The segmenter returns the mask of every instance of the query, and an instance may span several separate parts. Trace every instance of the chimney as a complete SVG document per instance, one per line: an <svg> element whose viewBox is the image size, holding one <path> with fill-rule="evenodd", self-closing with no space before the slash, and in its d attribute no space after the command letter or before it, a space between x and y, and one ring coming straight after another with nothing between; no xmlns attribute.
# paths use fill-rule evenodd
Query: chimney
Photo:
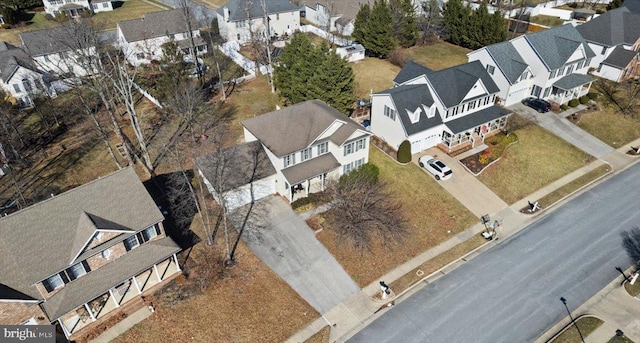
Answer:
<svg viewBox="0 0 640 343"><path fill-rule="evenodd" d="M223 8L224 17L224 21L227 22L229 21L229 13L230 15L228 8L226 7Z"/></svg>

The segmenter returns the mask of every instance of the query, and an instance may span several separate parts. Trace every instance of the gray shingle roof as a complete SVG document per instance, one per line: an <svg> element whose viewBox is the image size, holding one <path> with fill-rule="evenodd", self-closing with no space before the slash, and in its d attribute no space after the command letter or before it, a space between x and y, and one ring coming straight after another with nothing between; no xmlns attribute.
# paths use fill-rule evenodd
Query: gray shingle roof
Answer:
<svg viewBox="0 0 640 343"><path fill-rule="evenodd" d="M553 86L554 86L563 90L570 90L588 83L595 81L595 79L589 76L580 74L569 74L554 82Z"/></svg>
<svg viewBox="0 0 640 343"><path fill-rule="evenodd" d="M327 129L336 121L343 123L341 128L329 138L334 142L339 145L356 131L362 128L352 120L320 100L311 100L283 108L283 109L263 114L243 121L242 125L258 139L265 146L278 157L281 157L308 147Z"/></svg>
<svg viewBox="0 0 640 343"><path fill-rule="evenodd" d="M237 21L244 20L248 18L258 18L264 16L263 10L261 6L261 1L230 0L215 11L222 16L224 16L224 8L229 9L229 21ZM272 14L300 10L301 5L297 5L288 0L265 0L268 14ZM247 17L247 7L248 7L249 12ZM249 3L249 7L245 5Z"/></svg>
<svg viewBox="0 0 640 343"><path fill-rule="evenodd" d="M511 42L507 41L491 45L486 47L487 50L496 63L498 68L505 76L510 84L515 83L528 66L517 51Z"/></svg>
<svg viewBox="0 0 640 343"><path fill-rule="evenodd" d="M408 136L428 129L442 123L442 119L438 113L432 118L427 118L424 108L419 116L419 120L415 123L412 123L407 111L412 113L419 107L425 105L428 107L432 105L434 101L429 90L429 87L425 84L417 85L401 85L375 94L386 94L390 95L398 111L398 116Z"/></svg>
<svg viewBox="0 0 640 343"><path fill-rule="evenodd" d="M587 58L595 56L595 53L589 47L586 42L577 30L570 24L568 24L530 34L524 36L534 50L550 70L554 70L564 66L569 58L581 45L584 47Z"/></svg>
<svg viewBox="0 0 640 343"><path fill-rule="evenodd" d="M631 45L640 37L640 14L631 13L626 7L621 7L607 12L577 27L578 32L587 40L609 46L613 46L624 43Z"/></svg>
<svg viewBox="0 0 640 343"><path fill-rule="evenodd" d="M350 21L355 19L362 3L363 5L367 1L357 0L342 0L338 1L332 0L310 0L305 2L308 6L316 10L316 3L319 3L326 7L332 6L331 14L338 15L342 15L339 21L342 23L347 23Z"/></svg>
<svg viewBox="0 0 640 343"><path fill-rule="evenodd" d="M171 34L184 33L188 31L187 25L181 8L144 14L142 18L123 21L117 23L127 42L132 42L164 36ZM193 31L201 26L193 18L192 24Z"/></svg>
<svg viewBox="0 0 640 343"><path fill-rule="evenodd" d="M24 49L33 57L66 51L75 50L75 47L87 47L87 43L76 41L83 36L75 33L75 31L81 29L74 26L64 26L66 27L61 27L23 32L19 33Z"/></svg>
<svg viewBox="0 0 640 343"><path fill-rule="evenodd" d="M50 320L54 321L70 311L95 298L105 293L111 288L118 285L129 278L149 269L152 265L165 259L180 251L180 247L169 237L160 239L143 244L102 267L68 283L55 294L43 303L43 307Z"/></svg>
<svg viewBox="0 0 640 343"><path fill-rule="evenodd" d="M623 6L633 13L640 14L640 0L625 0L623 4Z"/></svg>
<svg viewBox="0 0 640 343"><path fill-rule="evenodd" d="M507 110L501 107L497 106L491 106L491 107L484 109L469 115L466 115L457 119L444 123L452 132L454 134L460 133L490 122L490 121L504 116L510 114Z"/></svg>
<svg viewBox="0 0 640 343"><path fill-rule="evenodd" d="M626 50L621 46L617 46L606 59L602 63L622 69L628 66L631 61L638 55L638 51Z"/></svg>
<svg viewBox="0 0 640 343"><path fill-rule="evenodd" d="M427 77L434 89L437 95L442 101L445 107L449 108L460 104L478 80L481 80L487 90L488 94L496 93L500 90L485 69L480 61L475 61L434 72L427 75Z"/></svg>
<svg viewBox="0 0 640 343"><path fill-rule="evenodd" d="M275 174L276 172L261 144L258 140L234 146L225 150L218 154L211 154L196 158L196 164L198 168L217 191L224 192L238 187L267 177Z"/></svg>
<svg viewBox="0 0 640 343"><path fill-rule="evenodd" d="M96 231L91 229L90 219L102 218L119 226L138 231L162 221L163 217L132 168L126 168L71 190L0 219L0 261L0 282L26 294L32 295L35 289L30 286L66 268L72 263L71 258L82 251L72 251L81 246L78 242L88 242ZM92 225L98 228L106 223L97 219Z"/></svg>
<svg viewBox="0 0 640 343"><path fill-rule="evenodd" d="M396 77L394 78L393 82L396 84L401 84L408 81L420 76L428 74L434 72L431 69L421 65L412 61L408 61L403 67Z"/></svg>
<svg viewBox="0 0 640 343"><path fill-rule="evenodd" d="M325 154L320 156L284 169L282 171L284 177L288 180L289 184L294 185L306 180L330 171L340 166L340 164L332 154Z"/></svg>
<svg viewBox="0 0 640 343"><path fill-rule="evenodd" d="M41 73L38 69L33 60L29 57L25 51L5 42L0 42L0 78L6 83L20 66L36 72Z"/></svg>

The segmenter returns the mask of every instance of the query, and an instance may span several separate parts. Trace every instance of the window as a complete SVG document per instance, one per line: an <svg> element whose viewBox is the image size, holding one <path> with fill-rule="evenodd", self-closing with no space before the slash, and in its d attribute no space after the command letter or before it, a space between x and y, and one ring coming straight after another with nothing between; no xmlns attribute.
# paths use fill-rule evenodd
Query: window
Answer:
<svg viewBox="0 0 640 343"><path fill-rule="evenodd" d="M144 242L146 242L157 236L158 234L154 225L145 229L141 232L143 239Z"/></svg>
<svg viewBox="0 0 640 343"><path fill-rule="evenodd" d="M487 65L487 72L492 75L494 74L495 68L495 67L491 65Z"/></svg>
<svg viewBox="0 0 640 343"><path fill-rule="evenodd" d="M235 27L238 28L244 28L245 26L245 21L238 21L236 22L235 23Z"/></svg>
<svg viewBox="0 0 640 343"><path fill-rule="evenodd" d="M13 84L14 91L17 93L20 93L21 92L21 88L20 88L19 84Z"/></svg>
<svg viewBox="0 0 640 343"><path fill-rule="evenodd" d="M285 168L291 165L294 165L295 163L295 154L291 154L289 155L288 155L283 158L284 166Z"/></svg>
<svg viewBox="0 0 640 343"><path fill-rule="evenodd" d="M136 235L133 235L124 240L124 244L127 251L129 251L133 249L139 245L139 243Z"/></svg>
<svg viewBox="0 0 640 343"><path fill-rule="evenodd" d="M365 162L365 159L363 158L360 159L347 164L343 165L343 174L349 173L351 171L357 169L362 166Z"/></svg>
<svg viewBox="0 0 640 343"><path fill-rule="evenodd" d="M521 76L518 81L520 81L525 80L529 78L529 72L527 71L525 71Z"/></svg>
<svg viewBox="0 0 640 343"><path fill-rule="evenodd" d="M103 8L108 8L109 6L109 2L104 2L102 5Z"/></svg>
<svg viewBox="0 0 640 343"><path fill-rule="evenodd" d="M366 138L362 138L358 140L348 143L344 145L344 156L346 156L352 153L366 148Z"/></svg>
<svg viewBox="0 0 640 343"><path fill-rule="evenodd" d="M91 5L93 10L97 10L98 8L98 4L93 4Z"/></svg>
<svg viewBox="0 0 640 343"><path fill-rule="evenodd" d="M532 87L531 94L532 96L539 97L540 95L541 89L542 88L536 85L535 85Z"/></svg>
<svg viewBox="0 0 640 343"><path fill-rule="evenodd" d="M569 66L566 70L566 75L568 75L572 73L573 71L575 66L573 65Z"/></svg>
<svg viewBox="0 0 640 343"><path fill-rule="evenodd" d="M23 79L22 82L23 86L25 90L25 91L30 93L32 90L31 84L29 80L25 79Z"/></svg>
<svg viewBox="0 0 640 343"><path fill-rule="evenodd" d="M44 55L44 60L47 62L51 62L48 55Z"/></svg>
<svg viewBox="0 0 640 343"><path fill-rule="evenodd" d="M175 34L169 34L169 38L170 40L174 40L175 38Z"/></svg>
<svg viewBox="0 0 640 343"><path fill-rule="evenodd" d="M356 142L356 151L367 148L366 147L366 141L365 139L361 139L357 141Z"/></svg>
<svg viewBox="0 0 640 343"><path fill-rule="evenodd" d="M54 275L46 279L42 282L47 292L51 292L56 289L63 286L64 282L59 273Z"/></svg>
<svg viewBox="0 0 640 343"><path fill-rule="evenodd" d="M279 13L277 13L276 16L276 20L279 20Z"/></svg>
<svg viewBox="0 0 640 343"><path fill-rule="evenodd" d="M354 152L354 145L353 143L349 143L344 146L344 156L346 156Z"/></svg>
<svg viewBox="0 0 640 343"><path fill-rule="evenodd" d="M554 71L551 71L549 75L549 79L552 79L556 77L557 70L552 70Z"/></svg>
<svg viewBox="0 0 640 343"><path fill-rule="evenodd" d="M393 120L395 120L396 113L395 110L394 110L389 107L385 105L384 108L384 115L388 117Z"/></svg>
<svg viewBox="0 0 640 343"><path fill-rule="evenodd" d="M74 280L87 273L88 269L88 266L85 266L85 262L84 261L80 263L78 263L66 269L67 275L68 275L70 280Z"/></svg>
<svg viewBox="0 0 640 343"><path fill-rule="evenodd" d="M136 53L136 58L139 59L144 59L145 56L144 53Z"/></svg>
<svg viewBox="0 0 640 343"><path fill-rule="evenodd" d="M607 47L603 47L602 52L601 50L601 55L605 55L607 50Z"/></svg>
<svg viewBox="0 0 640 343"><path fill-rule="evenodd" d="M328 152L328 142L323 142L325 143L318 144L317 147L317 155L321 155Z"/></svg>
<svg viewBox="0 0 640 343"><path fill-rule="evenodd" d="M582 60L577 64L577 65L576 69L580 69L584 66L584 62L586 61Z"/></svg>
<svg viewBox="0 0 640 343"><path fill-rule="evenodd" d="M312 149L310 148L308 148L301 151L301 162L305 161L312 158Z"/></svg>

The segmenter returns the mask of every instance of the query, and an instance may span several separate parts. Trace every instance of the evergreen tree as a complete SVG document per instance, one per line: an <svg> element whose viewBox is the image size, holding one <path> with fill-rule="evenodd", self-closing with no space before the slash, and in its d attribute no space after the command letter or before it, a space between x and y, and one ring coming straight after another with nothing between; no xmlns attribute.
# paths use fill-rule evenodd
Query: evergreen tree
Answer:
<svg viewBox="0 0 640 343"><path fill-rule="evenodd" d="M502 15L501 11L497 10L491 15L491 30L490 35L492 39L487 45L505 41L508 36L508 31L506 19Z"/></svg>
<svg viewBox="0 0 640 343"><path fill-rule="evenodd" d="M408 47L415 45L418 35L418 27L417 25L415 9L411 0L389 0L389 7L392 14L392 35L401 46Z"/></svg>
<svg viewBox="0 0 640 343"><path fill-rule="evenodd" d="M367 39L369 34L369 25L371 18L371 9L368 3L361 6L359 11L356 16L354 24L354 29L352 33L352 37L357 41L366 46Z"/></svg>
<svg viewBox="0 0 640 343"><path fill-rule="evenodd" d="M491 15L489 14L486 2L481 1L479 8L472 12L469 28L469 40L468 45L470 48L475 50L484 46L492 44L492 32Z"/></svg>
<svg viewBox="0 0 640 343"><path fill-rule="evenodd" d="M319 67L315 77L310 80L312 91L312 98L321 99L338 110L343 113L348 113L353 108L354 88L354 73L348 62L336 53L335 50L331 50L323 56L326 56ZM329 48L324 46L320 49Z"/></svg>
<svg viewBox="0 0 640 343"><path fill-rule="evenodd" d="M458 45L463 45L466 41L465 36L468 31L470 12L468 7L464 6L462 0L448 0L443 7L443 17L447 38L452 43Z"/></svg>
<svg viewBox="0 0 640 343"><path fill-rule="evenodd" d="M617 8L621 7L623 4L624 0L612 0L607 6L607 11Z"/></svg>
<svg viewBox="0 0 640 343"><path fill-rule="evenodd" d="M369 32L366 44L363 44L370 54L377 57L384 58L395 48L396 44L395 40L392 36L392 15L386 0L376 0L371 11L371 18L368 26Z"/></svg>
<svg viewBox="0 0 640 343"><path fill-rule="evenodd" d="M288 45L286 45L278 59L278 65L274 70L274 84L279 89L281 97L285 99L288 103L293 104L309 99L309 95L307 91L307 81L314 76L314 66L319 65L318 54L308 37L303 34L295 34Z"/></svg>
<svg viewBox="0 0 640 343"><path fill-rule="evenodd" d="M447 33L447 40L454 44L473 49L475 49L506 40L507 36L507 29L504 19L499 11L489 14L486 2L481 2L480 7L474 12L470 7L463 5L462 0L450 0L445 4L443 13L445 29Z"/></svg>

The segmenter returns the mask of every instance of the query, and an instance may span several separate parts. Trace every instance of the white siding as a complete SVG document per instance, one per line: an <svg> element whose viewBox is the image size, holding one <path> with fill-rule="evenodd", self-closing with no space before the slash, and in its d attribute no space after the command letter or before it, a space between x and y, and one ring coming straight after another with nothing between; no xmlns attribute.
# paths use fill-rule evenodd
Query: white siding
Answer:
<svg viewBox="0 0 640 343"><path fill-rule="evenodd" d="M382 139L395 149L397 149L402 142L406 139L406 133L396 113L395 121L384 115L384 106L387 106L395 110L395 106L392 101L390 96L386 95L376 95L372 95L371 118L371 132Z"/></svg>
<svg viewBox="0 0 640 343"><path fill-rule="evenodd" d="M603 64L600 68L600 71L597 73L593 73L599 76L613 81L618 82L620 77L622 74L622 70L608 65Z"/></svg>
<svg viewBox="0 0 640 343"><path fill-rule="evenodd" d="M249 25L251 25L251 31L263 35L267 35L267 29L262 17L244 21L243 27L237 27L237 21L225 21L223 16L218 15L218 24L221 36L225 38L229 41L237 41L242 44L247 43L250 39L250 34ZM270 19L269 26L270 32L269 36L273 36L276 33L281 36L285 34L291 35L295 31L300 29L300 10L280 13L268 15Z"/></svg>

